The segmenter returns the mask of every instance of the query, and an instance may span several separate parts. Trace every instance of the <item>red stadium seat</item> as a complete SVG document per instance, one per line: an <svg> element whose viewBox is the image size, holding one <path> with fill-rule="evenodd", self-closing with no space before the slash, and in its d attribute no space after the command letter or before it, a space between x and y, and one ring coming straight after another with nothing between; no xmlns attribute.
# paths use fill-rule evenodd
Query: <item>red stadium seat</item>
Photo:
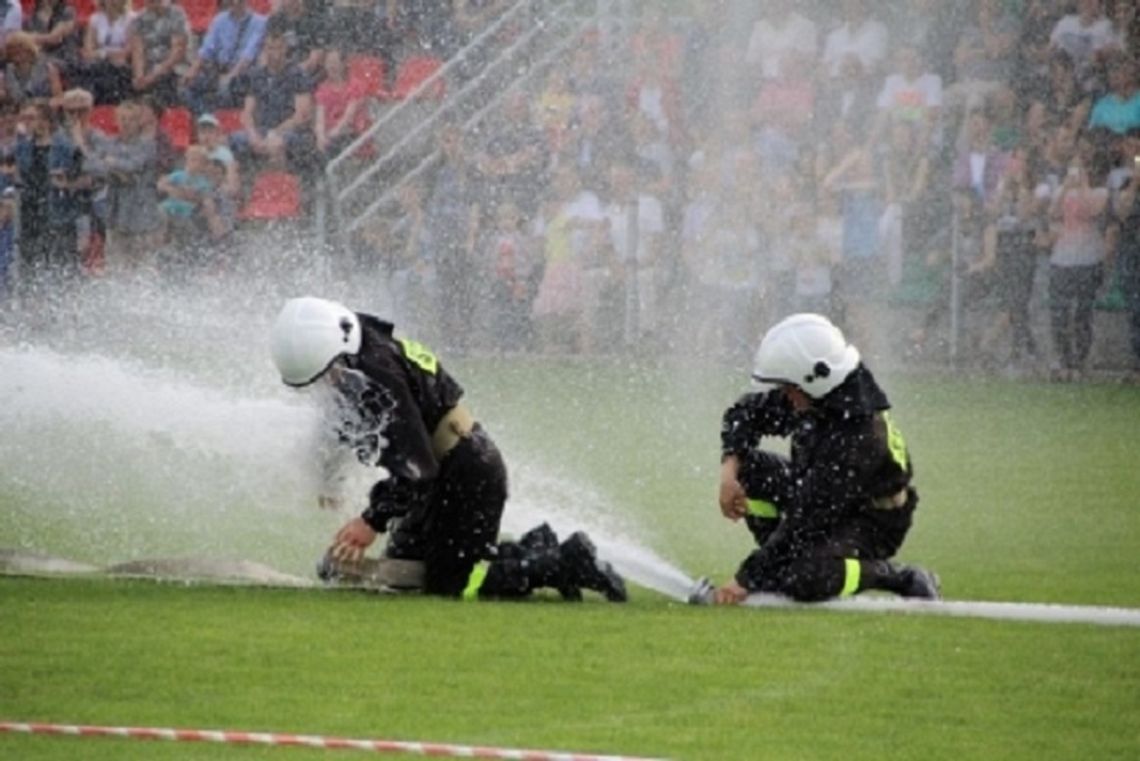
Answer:
<svg viewBox="0 0 1140 761"><path fill-rule="evenodd" d="M116 114L116 106L110 105L98 105L93 108L91 113L89 122L91 127L111 136L119 134L119 127Z"/></svg>
<svg viewBox="0 0 1140 761"><path fill-rule="evenodd" d="M172 144L180 151L184 151L192 142L193 121L190 111L183 107L171 107L164 111L159 123L160 127L170 139Z"/></svg>
<svg viewBox="0 0 1140 761"><path fill-rule="evenodd" d="M186 14L192 31L198 34L203 34L208 28L210 23L218 12L219 8L218 0L180 0L180 4Z"/></svg>
<svg viewBox="0 0 1140 761"><path fill-rule="evenodd" d="M384 61L380 58L364 55L352 55L347 62L347 75L350 82L356 83L360 86L363 93L370 97L381 98L385 96L386 73Z"/></svg>
<svg viewBox="0 0 1140 761"><path fill-rule="evenodd" d="M398 99L407 99L426 80L438 71L443 63L440 59L427 56L411 56L402 62L397 70L396 79L393 89L392 96ZM442 98L445 90L444 80L440 79L425 91L418 94L417 97Z"/></svg>
<svg viewBox="0 0 1140 761"><path fill-rule="evenodd" d="M249 198L241 213L242 220L265 221L295 219L301 216L301 188L299 178L291 173L282 171L266 170L257 175L253 183Z"/></svg>
<svg viewBox="0 0 1140 761"><path fill-rule="evenodd" d="M82 25L86 24L91 15L95 13L97 9L95 0L73 0L72 4L74 8L78 24Z"/></svg>
<svg viewBox="0 0 1140 761"><path fill-rule="evenodd" d="M220 109L213 112L213 114L218 121L220 127L225 134L230 134L242 130L241 117L242 112L241 109Z"/></svg>
<svg viewBox="0 0 1140 761"><path fill-rule="evenodd" d="M250 10L256 13L264 15L269 15L273 10L273 4L272 0L248 0L247 4Z"/></svg>

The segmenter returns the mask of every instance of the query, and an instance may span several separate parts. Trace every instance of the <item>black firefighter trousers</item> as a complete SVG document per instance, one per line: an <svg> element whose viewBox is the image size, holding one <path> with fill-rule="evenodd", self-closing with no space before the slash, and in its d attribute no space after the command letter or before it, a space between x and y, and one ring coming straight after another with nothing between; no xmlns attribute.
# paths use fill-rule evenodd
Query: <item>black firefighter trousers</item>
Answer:
<svg viewBox="0 0 1140 761"><path fill-rule="evenodd" d="M810 528L810 521L792 521L783 519L800 507L794 503L795 488L790 460L780 455L757 449L742 462L739 479L749 500L759 500L774 505L778 513L776 517L747 516L746 522L759 547L745 561L740 571L754 583L748 585L755 591L777 593L805 602L820 601L860 589L848 589L849 561L860 561L864 567L868 561L888 560L900 549L910 527L918 498L914 490L909 488L906 503L894 509L877 509L869 502L863 509L853 510L825 530Z"/></svg>

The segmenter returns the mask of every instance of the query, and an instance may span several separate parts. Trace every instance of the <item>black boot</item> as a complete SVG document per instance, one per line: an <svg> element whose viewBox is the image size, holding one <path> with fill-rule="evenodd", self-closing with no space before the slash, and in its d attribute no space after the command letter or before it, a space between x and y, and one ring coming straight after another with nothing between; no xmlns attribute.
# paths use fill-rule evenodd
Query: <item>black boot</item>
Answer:
<svg viewBox="0 0 1140 761"><path fill-rule="evenodd" d="M526 550L534 551L551 550L558 547L558 539L556 534L547 523L544 522L538 526L529 530L520 537L517 543Z"/></svg>
<svg viewBox="0 0 1140 761"><path fill-rule="evenodd" d="M941 599L940 581L937 575L921 567L899 564L884 560L862 561L859 590L876 589L892 592L902 597L937 600Z"/></svg>
<svg viewBox="0 0 1140 761"><path fill-rule="evenodd" d="M565 598L569 588L594 590L602 594L611 602L625 602L627 598L627 591L623 580L610 563L597 559L595 546L583 531L573 533L558 549L563 571L563 585L558 588Z"/></svg>
<svg viewBox="0 0 1140 761"><path fill-rule="evenodd" d="M898 593L903 597L936 600L942 600L940 578L933 572L918 566L900 565L897 570L902 577L902 590Z"/></svg>

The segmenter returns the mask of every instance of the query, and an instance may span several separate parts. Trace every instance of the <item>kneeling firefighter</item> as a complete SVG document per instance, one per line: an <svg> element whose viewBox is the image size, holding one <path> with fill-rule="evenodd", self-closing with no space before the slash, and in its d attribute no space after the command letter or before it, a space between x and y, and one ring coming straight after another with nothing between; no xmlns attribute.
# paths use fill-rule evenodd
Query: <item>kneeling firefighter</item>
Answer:
<svg viewBox="0 0 1140 761"><path fill-rule="evenodd" d="M738 604L751 592L779 593L801 601L818 601L877 588L906 597L939 598L938 577L923 569L891 562L909 530L919 497L912 484L913 464L903 437L890 417L888 399L841 331L823 316L798 313L776 324L763 337L755 358L753 379L757 392L744 395L723 415L719 504L724 516L734 521L744 518L759 547L743 561L733 580L710 592L711 602ZM763 436L791 437L790 458L758 448Z"/></svg>
<svg viewBox="0 0 1140 761"><path fill-rule="evenodd" d="M389 532L385 558L422 562L422 588L425 593L454 597L523 597L539 587L555 587L566 599L580 599L582 589L598 591L611 601L626 601L625 583L608 563L597 560L591 540L579 531L560 544L546 523L528 532L517 542L497 542L507 491L507 470L496 444L460 402L463 391L430 350L415 341L394 337L392 324L324 299L306 297L287 301L272 328L271 354L285 384L300 388L321 380L334 390L339 444L352 448L360 462L385 468L389 475L371 487L367 509L340 528L318 571L323 577L336 576L339 569L359 562L379 533Z"/></svg>

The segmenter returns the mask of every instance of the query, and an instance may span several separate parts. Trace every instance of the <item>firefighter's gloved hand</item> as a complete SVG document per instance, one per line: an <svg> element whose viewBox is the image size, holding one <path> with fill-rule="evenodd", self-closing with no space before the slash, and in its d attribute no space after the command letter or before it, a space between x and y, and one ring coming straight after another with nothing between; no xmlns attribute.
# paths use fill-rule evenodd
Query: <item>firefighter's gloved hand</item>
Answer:
<svg viewBox="0 0 1140 761"><path fill-rule="evenodd" d="M369 507L360 515L368 525L378 533L384 533L391 519L405 516L419 498L419 493L409 481L393 477L375 483L370 492Z"/></svg>

